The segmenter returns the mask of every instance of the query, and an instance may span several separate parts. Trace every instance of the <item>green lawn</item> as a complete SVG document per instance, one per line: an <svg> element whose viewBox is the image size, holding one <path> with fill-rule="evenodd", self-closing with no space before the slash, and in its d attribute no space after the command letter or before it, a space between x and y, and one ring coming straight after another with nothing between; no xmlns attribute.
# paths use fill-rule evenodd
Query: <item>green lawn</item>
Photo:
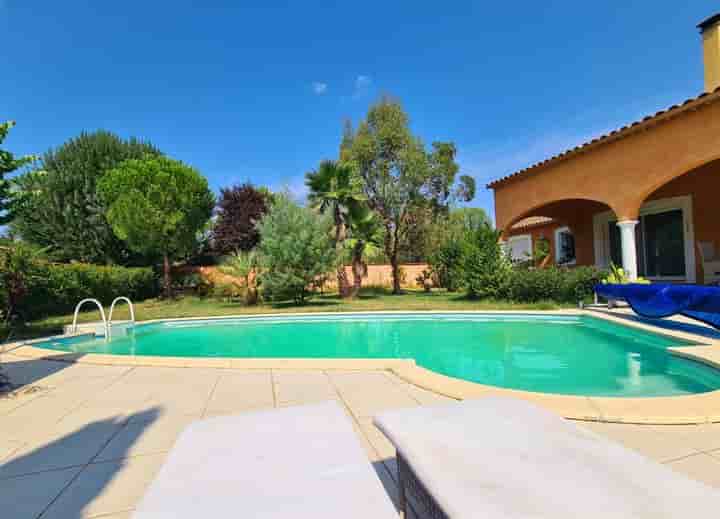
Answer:
<svg viewBox="0 0 720 519"><path fill-rule="evenodd" d="M136 317L138 321L155 319L269 313L314 312L335 312L397 310L547 310L571 307L551 302L544 302L532 304L518 304L503 302L469 300L460 293L449 293L440 289L429 293L418 290L407 290L401 295L392 295L389 290L373 288L363 290L358 298L351 300L342 300L336 294L320 295L313 298L305 305L299 306L292 303L261 304L254 306L245 306L238 302L222 301L217 299L186 296L170 300L154 299L136 303L135 308ZM64 324L72 324L72 314L52 317L30 323L25 327L13 331L9 340L38 337L61 333ZM79 314L79 322L100 320L99 311L90 311ZM129 319L127 306L116 306L114 319ZM8 331L0 328L0 341L8 338Z"/></svg>

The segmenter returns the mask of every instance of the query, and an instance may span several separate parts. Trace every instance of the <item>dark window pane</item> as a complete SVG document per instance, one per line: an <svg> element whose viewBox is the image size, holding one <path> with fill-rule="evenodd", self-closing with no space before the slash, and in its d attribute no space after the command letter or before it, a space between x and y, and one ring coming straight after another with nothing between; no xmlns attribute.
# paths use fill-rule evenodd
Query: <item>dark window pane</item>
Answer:
<svg viewBox="0 0 720 519"><path fill-rule="evenodd" d="M620 228L618 227L616 222L609 222L609 230L610 252L611 259L612 263L618 266L622 266L622 254L621 243Z"/></svg>
<svg viewBox="0 0 720 519"><path fill-rule="evenodd" d="M643 228L645 235L645 253L648 276L685 276L685 258L682 210L673 210L666 212L643 216Z"/></svg>

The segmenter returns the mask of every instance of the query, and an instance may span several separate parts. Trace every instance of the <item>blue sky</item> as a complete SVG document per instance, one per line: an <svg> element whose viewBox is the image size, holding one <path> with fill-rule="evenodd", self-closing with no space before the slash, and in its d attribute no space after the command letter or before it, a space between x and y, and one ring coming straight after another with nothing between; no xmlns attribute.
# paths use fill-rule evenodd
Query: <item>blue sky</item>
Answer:
<svg viewBox="0 0 720 519"><path fill-rule="evenodd" d="M284 185L302 195L304 173L326 158L335 158L344 118L359 120L382 93L399 98L410 115L412 128L428 145L434 140L451 140L457 144L462 172L473 175L481 188L474 204L492 211L492 194L484 190L485 183L640 117L702 92L701 42L695 24L718 10L717 0L645 0L486 2L365 1L361 2L202 2L153 0L120 2L0 0L0 32L3 36L3 51L0 55L0 119L15 119L18 124L5 144L16 153L40 153L85 130L104 129L149 139L170 155L195 166L208 177L214 189L247 180L277 189Z"/></svg>

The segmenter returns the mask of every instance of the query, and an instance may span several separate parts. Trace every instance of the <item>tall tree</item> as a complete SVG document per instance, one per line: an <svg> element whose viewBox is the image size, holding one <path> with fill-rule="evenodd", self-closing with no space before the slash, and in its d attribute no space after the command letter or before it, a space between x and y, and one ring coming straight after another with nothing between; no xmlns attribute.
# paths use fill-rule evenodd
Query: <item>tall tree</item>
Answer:
<svg viewBox="0 0 720 519"><path fill-rule="evenodd" d="M317 170L306 173L306 184L309 189L309 200L314 207L318 208L320 212L332 215L335 230L334 234L335 246L340 256L344 247L343 243L347 238L347 231L351 216L366 199L362 191L360 178L356 176L351 165L346 163L331 161L323 161ZM342 297L349 297L351 293L347 276L344 265L340 262L337 268L338 291Z"/></svg>
<svg viewBox="0 0 720 519"><path fill-rule="evenodd" d="M197 170L178 161L162 156L127 160L105 174L97 187L103 201L108 206L107 219L117 236L137 252L162 255L163 260L164 282L164 293L168 298L171 294L170 260L192 251L199 234L211 216L215 201L206 179Z"/></svg>
<svg viewBox="0 0 720 519"><path fill-rule="evenodd" d="M161 153L151 144L134 139L124 140L109 132L100 130L92 133L83 133L41 156L39 169L27 173L15 179L21 193L13 228L23 239L46 249L51 256L61 261L75 260L93 263L137 264L148 262L149 258L138 257L124 242L115 235L106 218L107 209L97 193L97 184L106 172L128 159L139 159L147 155L157 156Z"/></svg>
<svg viewBox="0 0 720 519"><path fill-rule="evenodd" d="M393 292L400 293L400 246L403 235L407 230L413 210L419 206L430 205L439 209L446 207L452 197L468 198L475 193L464 193L471 177L462 177L461 184L458 188L453 186L458 169L455 159L455 147L450 143L434 143L432 151L427 153L420 139L412 135L407 116L399 103L386 98L371 107L365 120L361 122L352 140L349 156L361 176L363 187L369 205L380 217L385 228L385 249L392 266Z"/></svg>
<svg viewBox="0 0 720 519"><path fill-rule="evenodd" d="M36 159L32 156L28 156L17 158L10 152L0 148L0 225L5 225L11 222L14 216L15 200L11 188L10 180L4 177ZM13 120L0 124L0 146L7 136L11 128L16 124Z"/></svg>
<svg viewBox="0 0 720 519"><path fill-rule="evenodd" d="M257 225L269 207L268 195L248 183L222 189L217 207L217 219L212 231L213 249L218 253L224 255L240 251L249 251L257 245L260 236Z"/></svg>

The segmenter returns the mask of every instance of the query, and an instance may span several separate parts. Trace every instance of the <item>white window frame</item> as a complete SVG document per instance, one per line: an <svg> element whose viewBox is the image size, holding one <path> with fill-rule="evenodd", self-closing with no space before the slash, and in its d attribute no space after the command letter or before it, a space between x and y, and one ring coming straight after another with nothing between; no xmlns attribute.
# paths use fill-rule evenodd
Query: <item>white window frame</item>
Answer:
<svg viewBox="0 0 720 519"><path fill-rule="evenodd" d="M693 216L692 194L649 201L642 205L639 212L641 216L666 212L674 210L681 210L683 215L684 230L685 276L648 276L648 279L655 281L685 281L689 283L696 283L695 244ZM616 221L617 217L613 211L608 211L601 213L595 214L593 218L594 252L596 266L603 268L608 268L610 264L610 243L608 226L611 221Z"/></svg>
<svg viewBox="0 0 720 519"><path fill-rule="evenodd" d="M562 227L558 228L554 231L554 234L555 264L563 266L569 266L576 265L577 260L576 257L573 260L561 263L561 258L560 235L563 233L567 233L574 236L571 230L567 225Z"/></svg>
<svg viewBox="0 0 720 519"><path fill-rule="evenodd" d="M522 234L520 235L516 235L510 236L507 240L506 245L508 253L512 262L519 262L528 261L532 259L533 249L532 234ZM520 241L527 241L529 245L529 251L530 255L528 257L520 259L516 259L512 258L512 243Z"/></svg>

